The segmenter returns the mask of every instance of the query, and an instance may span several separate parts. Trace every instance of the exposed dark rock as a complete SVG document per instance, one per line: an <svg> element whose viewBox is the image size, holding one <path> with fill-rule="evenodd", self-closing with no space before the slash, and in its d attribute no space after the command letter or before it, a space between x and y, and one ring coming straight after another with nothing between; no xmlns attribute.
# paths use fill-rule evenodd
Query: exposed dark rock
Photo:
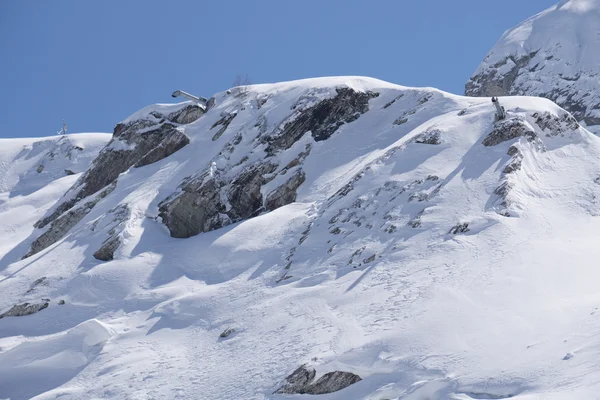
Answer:
<svg viewBox="0 0 600 400"><path fill-rule="evenodd" d="M66 303L64 299L60 299L62 300L59 300L58 305L64 305Z"/></svg>
<svg viewBox="0 0 600 400"><path fill-rule="evenodd" d="M71 209L53 221L49 228L32 243L29 252L22 258L26 258L37 253L53 244L62 238L72 228L87 215L98 202L112 192L116 186L116 182L105 188L91 199L84 204Z"/></svg>
<svg viewBox="0 0 600 400"><path fill-rule="evenodd" d="M317 380L315 383L308 387L305 393L315 395L331 393L339 391L349 386L362 380L358 375L348 372L336 371L327 373Z"/></svg>
<svg viewBox="0 0 600 400"><path fill-rule="evenodd" d="M286 383L277 390L274 394L308 394L315 395L331 393L339 391L361 380L360 376L349 372L336 371L327 373L313 383L313 381L316 375L316 371L312 368L302 365L286 378Z"/></svg>
<svg viewBox="0 0 600 400"><path fill-rule="evenodd" d="M521 153L519 149L515 145L511 145L513 146L510 146L507 152L507 153L509 156L513 156L520 155Z"/></svg>
<svg viewBox="0 0 600 400"><path fill-rule="evenodd" d="M449 233L455 235L457 234L469 232L468 226L470 225L467 223L459 223L450 230Z"/></svg>
<svg viewBox="0 0 600 400"><path fill-rule="evenodd" d="M224 226L231 221L224 221L223 217L227 207L221 202L220 191L224 183L215 178L208 178L205 183L203 180L195 180L188 183L182 187L183 193L176 197L167 199L159 204L160 217L169 229L172 237L181 238L185 238L190 237L202 232L207 232Z"/></svg>
<svg viewBox="0 0 600 400"><path fill-rule="evenodd" d="M376 254L374 254L369 257L363 260L363 263L366 264L373 262L376 258Z"/></svg>
<svg viewBox="0 0 600 400"><path fill-rule="evenodd" d="M37 173L41 173L44 169L44 166L45 165L41 164L37 167L37 170L36 168Z"/></svg>
<svg viewBox="0 0 600 400"><path fill-rule="evenodd" d="M220 180L219 176L211 177L206 173L186 182L182 186L182 192L171 198L167 199L159 204L160 216L169 229L173 237L184 238L223 227L237 221L255 216L263 210L263 197L261 193L261 188L267 181L265 175L272 173L278 166L267 162L252 164L245 169L232 181L228 183ZM225 194L221 192L229 189ZM228 204L224 203L225 198Z"/></svg>
<svg viewBox="0 0 600 400"><path fill-rule="evenodd" d="M214 129L216 127L221 126L221 127L214 135L212 139L214 141L216 141L226 130L235 117L236 117L237 113L230 113L232 114L227 114L223 115L221 119L216 122L212 125L211 129Z"/></svg>
<svg viewBox="0 0 600 400"><path fill-rule="evenodd" d="M38 312L48 307L49 303L46 301L42 303L33 304L29 303L25 303L18 305L14 305L11 309L0 315L0 319L5 317L18 316L25 316L33 314Z"/></svg>
<svg viewBox="0 0 600 400"><path fill-rule="evenodd" d="M536 140L536 133L531 128L526 125L524 121L518 118L510 119L499 121L494 125L493 131L485 137L482 143L485 146L494 146L509 140L524 136L530 141Z"/></svg>
<svg viewBox="0 0 600 400"><path fill-rule="evenodd" d="M96 251L93 255L96 259L103 261L109 261L114 259L114 253L117 249L121 243L119 237L109 238L109 239L103 243L102 247Z"/></svg>
<svg viewBox="0 0 600 400"><path fill-rule="evenodd" d="M472 77L466 84L465 93L467 96L478 97L486 97L515 95L513 85L519 74L520 69L527 66L530 61L536 56L537 51L518 58L513 56L509 56L489 69L476 76ZM498 73L498 68L506 66L507 64L511 66L510 70L503 74Z"/></svg>
<svg viewBox="0 0 600 400"><path fill-rule="evenodd" d="M287 150L307 132L311 131L314 141L320 141L327 140L343 125L354 121L369 110L368 103L370 99L380 95L374 92L357 92L350 88L338 88L336 97L323 100L317 104L307 109L301 110L292 115L289 120L284 122L270 135L263 140L268 143L267 154L273 154L278 151Z"/></svg>
<svg viewBox="0 0 600 400"><path fill-rule="evenodd" d="M532 116L534 118L537 125L550 136L555 136L567 132L577 130L580 126L575 118L569 114L565 113L560 117L549 112L539 113L535 112Z"/></svg>
<svg viewBox="0 0 600 400"><path fill-rule="evenodd" d="M305 180L305 172L298 168L297 172L282 185L268 194L266 199L265 206L267 210L271 211L293 202L296 200L297 193L296 192L298 188Z"/></svg>
<svg viewBox="0 0 600 400"><path fill-rule="evenodd" d="M26 294L32 293L35 289L37 286L41 285L46 286L48 285L47 278L45 277L41 277L33 282L29 289L27 290Z"/></svg>
<svg viewBox="0 0 600 400"><path fill-rule="evenodd" d="M65 169L64 171L67 176L74 175L75 173L75 172L69 169Z"/></svg>
<svg viewBox="0 0 600 400"><path fill-rule="evenodd" d="M315 368L310 368L305 365L299 367L286 378L286 383L281 387L275 391L275 394L300 394L305 393L304 390L314 380L316 373Z"/></svg>
<svg viewBox="0 0 600 400"><path fill-rule="evenodd" d="M221 338L226 338L230 336L237 331L233 328L227 328L218 336Z"/></svg>
<svg viewBox="0 0 600 400"><path fill-rule="evenodd" d="M103 245L92 255L97 259L103 261L109 261L113 259L115 251L117 250L121 243L121 238L120 234L123 230L123 227L130 217L131 212L127 204L122 204L110 210L103 218L112 219L107 226L111 228L108 231L108 238L104 240Z"/></svg>
<svg viewBox="0 0 600 400"><path fill-rule="evenodd" d="M430 129L414 137L411 142L415 143L424 144L437 145L441 144L441 131L437 129Z"/></svg>
<svg viewBox="0 0 600 400"><path fill-rule="evenodd" d="M301 164L306 158L310 153L312 146L308 143L305 147L305 151L301 152L296 158L291 161L284 167L280 173L283 175L290 169L295 167Z"/></svg>
<svg viewBox="0 0 600 400"><path fill-rule="evenodd" d="M189 139L184 134L177 130L174 130L168 135L164 139L137 162L134 166L136 167L140 167L154 163L163 159L174 153L189 144Z"/></svg>
<svg viewBox="0 0 600 400"><path fill-rule="evenodd" d="M171 122L179 124L188 124L195 121L201 117L205 113L198 105L192 104L170 114L166 118Z"/></svg>
<svg viewBox="0 0 600 400"><path fill-rule="evenodd" d="M228 213L233 220L238 221L255 215L260 212L263 206L263 198L261 192L261 186L269 181L264 176L273 172L277 166L270 163L260 163L251 166L238 175L231 183L231 188L227 196L231 209Z"/></svg>
<svg viewBox="0 0 600 400"><path fill-rule="evenodd" d="M509 174L521 169L522 165L522 158L520 157L514 157L508 165L504 168L503 173L505 174Z"/></svg>
<svg viewBox="0 0 600 400"><path fill-rule="evenodd" d="M69 191L77 193L58 206L51 214L36 222L35 227L42 228L52 222L83 199L97 192L115 181L120 174L133 166L143 166L157 161L170 155L188 143L188 138L175 128L177 121L187 122L199 118L202 114L194 104L165 116L156 112L151 112L147 119L141 119L127 123L120 123L115 127L111 141L100 153L91 166L77 181Z"/></svg>

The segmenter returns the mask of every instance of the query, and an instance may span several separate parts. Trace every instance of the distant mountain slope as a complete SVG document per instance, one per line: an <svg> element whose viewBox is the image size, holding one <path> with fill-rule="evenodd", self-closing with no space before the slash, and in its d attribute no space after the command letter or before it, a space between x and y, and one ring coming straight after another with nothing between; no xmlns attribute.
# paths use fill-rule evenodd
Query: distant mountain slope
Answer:
<svg viewBox="0 0 600 400"><path fill-rule="evenodd" d="M236 88L214 95L205 114L189 103L149 106L117 125L110 142L64 195L37 220L36 229L0 267L0 377L0 397L49 399L126 398L242 399L519 399L589 399L598 394L600 362L598 267L600 220L600 139L581 127L569 113L545 98L503 97L508 119L496 122L491 99L457 96L429 88L407 88L367 77L335 77Z"/></svg>
<svg viewBox="0 0 600 400"><path fill-rule="evenodd" d="M27 238L33 230L33 223L38 219L60 198L81 172L85 171L110 138L110 134L100 133L84 133L40 138L0 139L0 238L0 266L7 262L3 258L14 246Z"/></svg>
<svg viewBox="0 0 600 400"><path fill-rule="evenodd" d="M525 21L516 27L508 30L490 51L466 85L466 96L491 96L520 95L542 96L557 102L561 106L569 111L580 121L584 121L588 126L600 125L600 0L563 0L553 7Z"/></svg>

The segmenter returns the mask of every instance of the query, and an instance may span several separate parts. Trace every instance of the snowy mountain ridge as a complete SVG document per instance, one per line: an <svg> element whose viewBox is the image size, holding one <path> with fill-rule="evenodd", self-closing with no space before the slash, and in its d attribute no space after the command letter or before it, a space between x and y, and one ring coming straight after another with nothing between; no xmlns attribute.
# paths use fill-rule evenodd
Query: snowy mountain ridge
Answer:
<svg viewBox="0 0 600 400"><path fill-rule="evenodd" d="M44 208L29 220L26 238L5 234L0 270L0 398L61 398L380 399L591 398L597 392L598 348L597 250L600 140L578 124L570 114L548 100L530 97L503 97L508 119L495 122L491 99L455 96L435 89L408 88L369 78L333 77L236 88L214 95L205 114L189 103L148 107L117 125L111 139L84 173L68 177L71 189L44 197Z"/></svg>
<svg viewBox="0 0 600 400"><path fill-rule="evenodd" d="M600 125L600 38L600 0L563 0L556 5L525 21L514 28L508 30L490 51L466 85L466 96L491 96L522 95L539 96L549 98L571 112L579 121L583 121L589 126Z"/></svg>

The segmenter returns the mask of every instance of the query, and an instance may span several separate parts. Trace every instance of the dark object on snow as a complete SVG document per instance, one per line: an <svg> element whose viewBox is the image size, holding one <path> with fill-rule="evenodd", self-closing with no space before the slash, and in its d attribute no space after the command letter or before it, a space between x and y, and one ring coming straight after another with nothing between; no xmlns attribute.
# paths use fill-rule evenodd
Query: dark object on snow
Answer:
<svg viewBox="0 0 600 400"><path fill-rule="evenodd" d="M4 313L0 315L0 319L5 317L16 316L24 316L33 314L46 308L50 305L47 301L43 303L33 304L29 303L25 303L18 305L14 305L11 309Z"/></svg>
<svg viewBox="0 0 600 400"><path fill-rule="evenodd" d="M458 224L452 228L449 232L451 234L457 235L456 234L469 232L469 227L468 229L469 224L467 223L461 223L463 224Z"/></svg>
<svg viewBox="0 0 600 400"><path fill-rule="evenodd" d="M315 368L309 368L305 365L302 365L286 378L286 383L275 392L275 394L309 394L313 395L333 393L343 389L353 384L362 380L358 375L348 372L336 371L327 373L313 383L316 373Z"/></svg>
<svg viewBox="0 0 600 400"><path fill-rule="evenodd" d="M220 335L219 337L222 338L226 338L230 336L237 331L233 328L226 328Z"/></svg>
<svg viewBox="0 0 600 400"><path fill-rule="evenodd" d="M492 104L493 102L496 108L496 113L495 115L496 121L504 120L506 117L506 113L504 107L501 106L497 97L492 97Z"/></svg>

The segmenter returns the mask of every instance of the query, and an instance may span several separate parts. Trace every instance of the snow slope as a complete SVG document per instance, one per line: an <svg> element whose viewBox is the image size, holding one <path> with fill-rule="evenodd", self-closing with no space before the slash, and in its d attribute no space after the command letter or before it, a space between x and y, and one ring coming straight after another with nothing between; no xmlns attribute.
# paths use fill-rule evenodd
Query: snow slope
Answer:
<svg viewBox="0 0 600 400"><path fill-rule="evenodd" d="M527 20L506 32L490 51L466 85L466 94L470 96L489 96L520 95L541 96L551 99L572 113L579 120L583 120L589 125L600 125L600 24L600 0L562 0L556 5Z"/></svg>
<svg viewBox="0 0 600 400"><path fill-rule="evenodd" d="M14 247L23 242L33 231L33 223L43 215L64 193L75 181L81 172L85 171L104 145L109 141L111 135L103 133L83 133L41 138L0 139L0 238L0 268L6 267L7 262L4 258ZM23 248L27 248L28 244L16 251L21 252ZM15 259L13 255L8 257Z"/></svg>
<svg viewBox="0 0 600 400"><path fill-rule="evenodd" d="M257 86L217 94L209 111L197 120L177 127L191 142L165 159L120 173L114 190L99 202L58 242L22 261L19 254L0 267L0 313L19 303L50 299L48 308L29 316L0 318L0 397L15 399L135 399L158 398L213 399L520 399L595 399L600 388L600 337L598 248L600 184L600 139L576 124L569 114L548 100L530 97L503 98L509 121L494 123L494 109L489 98L459 97L433 89L412 89L369 78L341 76ZM232 191L244 165L268 162L276 166L260 189L266 195L301 169L305 176L292 203L183 239L174 238L159 216L159 203L184 193L191 176L206 185L218 178ZM338 126L325 141L307 131L286 149L269 152L284 127L338 95L342 89L369 94L368 108ZM316 368L318 376L335 370L357 373L363 380L338 392L318 396L273 394L287 375L305 362ZM120 244L112 261L102 263L92 256L111 231L119 231ZM113 215L128 210L115 228ZM223 120L229 121L221 134L215 134ZM236 329L232 336L219 337L228 328Z"/></svg>

